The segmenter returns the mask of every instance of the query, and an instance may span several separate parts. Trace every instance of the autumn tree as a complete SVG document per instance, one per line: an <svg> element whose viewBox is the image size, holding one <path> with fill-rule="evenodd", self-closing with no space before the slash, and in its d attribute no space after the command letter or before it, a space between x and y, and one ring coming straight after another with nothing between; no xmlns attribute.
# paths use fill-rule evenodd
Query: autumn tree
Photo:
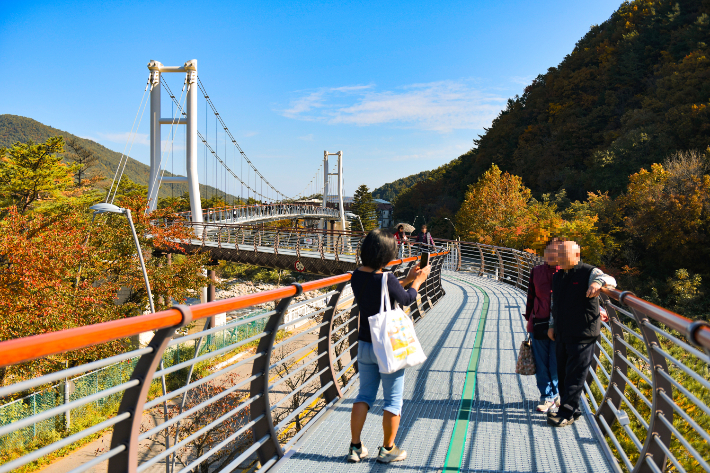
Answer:
<svg viewBox="0 0 710 473"><path fill-rule="evenodd" d="M354 195L353 202L351 208L353 213L359 216L360 220L365 231L369 231L378 227L377 216L377 206L367 186L363 184L359 186Z"/></svg>
<svg viewBox="0 0 710 473"><path fill-rule="evenodd" d="M13 178L3 182L6 198L0 225L0 287L5 288L0 293L0 341L98 323L141 314L149 308L147 294L131 233L124 215L102 214L93 218L88 206L96 201L96 194L87 188L76 190L72 183L71 167L64 165L56 154L61 151L61 139L53 138L43 145L16 145L3 155L1 174ZM151 282L157 310L165 309L175 301L184 301L207 283L200 270L206 262L206 255L185 253L180 243L190 238L190 231L170 208L145 215L146 196L129 183L120 187L116 203L131 209ZM29 364L15 366L0 374L0 383L9 375L18 379L35 376L62 366L78 364L114 354L126 346L126 340L38 360ZM124 304L116 305L119 288L130 288L130 296ZM159 256L167 252L182 253L170 266ZM165 220L174 221L174 225L166 227L158 223ZM31 180L25 183L17 182L21 175Z"/></svg>
<svg viewBox="0 0 710 473"><path fill-rule="evenodd" d="M710 273L710 268L708 264L710 235L710 177L704 157L696 153L684 153L675 155L663 164L653 164L648 172L644 169L632 175L625 195L620 199L624 208L626 230L633 243L642 249L647 259L647 264L670 273L682 268L695 272Z"/></svg>
<svg viewBox="0 0 710 473"><path fill-rule="evenodd" d="M66 141L67 147L72 151L66 154L66 158L76 164L75 174L76 184L77 186L81 186L90 174L90 170L98 163L98 157L95 152L85 146L77 139L73 137L69 137Z"/></svg>
<svg viewBox="0 0 710 473"><path fill-rule="evenodd" d="M67 165L63 163L60 155L64 150L64 142L62 136L50 138L44 143L36 144L31 141L24 143L17 143L10 148L0 148L0 208L7 208L13 205L21 215L35 206L44 202L60 199L62 192L72 185L74 172L78 169L78 165Z"/></svg>
<svg viewBox="0 0 710 473"><path fill-rule="evenodd" d="M522 236L528 232L529 224L527 205L531 197L531 191L523 185L521 178L502 171L496 165L492 165L490 169L481 176L476 184L469 186L465 199L456 216L458 233L466 240L507 247L520 247Z"/></svg>

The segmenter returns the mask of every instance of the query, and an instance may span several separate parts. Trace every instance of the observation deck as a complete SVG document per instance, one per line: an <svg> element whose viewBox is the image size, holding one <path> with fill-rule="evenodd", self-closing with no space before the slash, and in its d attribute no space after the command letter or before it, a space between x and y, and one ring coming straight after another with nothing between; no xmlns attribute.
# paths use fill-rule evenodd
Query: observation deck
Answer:
<svg viewBox="0 0 710 473"><path fill-rule="evenodd" d="M487 472L587 472L604 473L613 471L590 411L569 427L557 429L546 425L546 415L535 411L539 398L534 376L515 375L515 365L520 344L526 337L523 313L525 306L524 295L512 286L490 279L446 271L441 274L446 297L417 324L416 330L428 359L422 366L406 370L403 413L396 444L409 453L405 461L386 465L375 462L378 447L382 442L382 423L383 404L381 388L377 401L369 413L361 439L371 454L355 465L343 464L350 441L350 412L357 393L357 382L346 394L271 471L297 473L318 472L382 472L387 471L410 472L444 471Z"/></svg>
<svg viewBox="0 0 710 473"><path fill-rule="evenodd" d="M380 471L503 472L710 472L710 418L708 368L710 364L710 329L707 322L690 320L628 293L605 288L601 299L608 313L585 384L584 415L570 426L553 429L535 409L539 396L534 377L514 374L519 347L526 336L523 314L528 273L540 260L535 255L511 249L466 242L437 241L442 251L430 255L431 271L415 302L404 308L414 322L428 361L406 372L403 415L396 443L409 452L407 460L386 466L373 461L381 441L382 395L369 414L362 437L371 456L354 465L344 463L349 444L349 415L359 382L357 356L359 308L349 288L351 274L347 273L248 295L19 339L0 342L0 363L13 377L10 385L0 386L0 398L12 401L0 406L0 473L9 473L97 434L104 435L104 447L81 457L82 449L68 457L70 468L53 467L53 472L156 472L201 471L290 472ZM150 344L33 378L22 379L16 365L77 350L88 349L154 329ZM209 222L200 243L232 244L232 252L242 252L245 237L258 247L254 232L211 231ZM258 307L251 317L212 327L213 315ZM415 256L389 262L388 269L402 280L419 258ZM299 248L305 234L290 240L275 232L272 247L276 255L288 244ZM349 240L322 234L320 241L321 259L326 247L339 251ZM285 323L284 314L296 308L300 317ZM60 401L38 407L37 396ZM302 322L304 328L292 332L290 327ZM54 396L52 389L61 389L64 395Z"/></svg>

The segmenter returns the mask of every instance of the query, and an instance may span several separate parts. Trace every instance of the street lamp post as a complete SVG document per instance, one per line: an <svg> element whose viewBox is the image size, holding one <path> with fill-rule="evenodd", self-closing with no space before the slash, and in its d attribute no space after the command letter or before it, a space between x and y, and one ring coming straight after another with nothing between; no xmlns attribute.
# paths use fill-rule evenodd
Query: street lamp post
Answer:
<svg viewBox="0 0 710 473"><path fill-rule="evenodd" d="M130 209L122 208L112 204L106 203L98 203L89 208L94 211L94 215L101 213L111 213L122 214L126 216L130 227L138 255L145 283L148 296L151 313L155 313L155 309L152 294L143 256L135 228L133 223Z"/></svg>
<svg viewBox="0 0 710 473"><path fill-rule="evenodd" d="M363 233L365 232L363 224L359 215L350 212L346 212L346 216L352 219L353 218L357 218L361 226Z"/></svg>
<svg viewBox="0 0 710 473"><path fill-rule="evenodd" d="M455 226L452 221L448 218L445 217L444 220L450 221L449 222L452 226L454 228L454 232L457 233L457 230Z"/></svg>

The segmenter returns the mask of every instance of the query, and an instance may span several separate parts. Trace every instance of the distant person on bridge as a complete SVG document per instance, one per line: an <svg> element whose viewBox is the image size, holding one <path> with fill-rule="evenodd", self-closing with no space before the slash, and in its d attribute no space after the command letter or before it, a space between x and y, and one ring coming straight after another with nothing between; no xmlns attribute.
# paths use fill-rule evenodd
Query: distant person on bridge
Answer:
<svg viewBox="0 0 710 473"><path fill-rule="evenodd" d="M555 340L548 338L553 275L559 270L557 266L559 238L551 238L545 246L544 255L545 263L534 267L530 273L525 317L527 321L527 332L531 334L532 342L532 347L535 363L535 373L537 384L540 394L540 404L535 408L540 412L548 412L554 405L559 396Z"/></svg>
<svg viewBox="0 0 710 473"><path fill-rule="evenodd" d="M428 276L431 266L420 269L418 265L413 267L405 279L400 282L393 274L381 271L388 262L396 258L397 244L392 235L380 229L375 229L370 232L363 241L361 248L361 258L364 265L352 272L351 285L355 300L359 308L358 365L360 377L359 393L354 402L351 415L351 443L347 459L351 462L358 462L368 454L367 448L361 443L361 433L369 410L374 403L381 381L383 386L384 406L383 421L384 441L377 458L377 462L386 463L405 460L407 453L394 445L399 425L403 403L404 369L388 374L380 373L373 347L369 321L369 317L380 313L382 278L387 278L387 286L393 309L397 302L406 307L416 300L418 290ZM411 283L411 287L406 290L402 287Z"/></svg>
<svg viewBox="0 0 710 473"><path fill-rule="evenodd" d="M407 242L408 240L403 225L399 225L396 232L394 233L394 237L396 241L397 245L401 245Z"/></svg>
<svg viewBox="0 0 710 473"><path fill-rule="evenodd" d="M416 240L417 243L421 243L424 245L429 245L433 249L435 246L433 238L431 234L427 230L427 224L422 224L420 233L417 235Z"/></svg>
<svg viewBox="0 0 710 473"><path fill-rule="evenodd" d="M598 268L581 262L579 245L571 240L559 243L558 264L560 269L553 277L551 314L548 334L550 339L556 341L556 354L558 366L558 376L560 396L560 407L556 413L548 412L547 423L559 428L571 424L582 415L579 405L586 377L593 358L595 345L600 336L602 316L600 312L599 295L602 287L616 287L615 278L605 274Z"/></svg>

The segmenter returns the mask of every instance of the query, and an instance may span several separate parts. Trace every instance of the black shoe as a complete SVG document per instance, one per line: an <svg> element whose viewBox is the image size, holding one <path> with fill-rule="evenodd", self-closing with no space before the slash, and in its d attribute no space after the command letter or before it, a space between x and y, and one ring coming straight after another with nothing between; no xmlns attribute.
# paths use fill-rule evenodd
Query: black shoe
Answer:
<svg viewBox="0 0 710 473"><path fill-rule="evenodd" d="M547 417L547 424L556 427L564 427L570 425L575 422L578 417L573 416L569 417L565 417L556 414Z"/></svg>

